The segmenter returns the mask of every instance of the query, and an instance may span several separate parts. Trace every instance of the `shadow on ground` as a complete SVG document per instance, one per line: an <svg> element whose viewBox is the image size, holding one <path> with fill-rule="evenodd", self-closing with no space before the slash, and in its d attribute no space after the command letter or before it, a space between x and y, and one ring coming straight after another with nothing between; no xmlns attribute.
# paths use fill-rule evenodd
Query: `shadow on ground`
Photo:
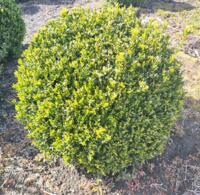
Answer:
<svg viewBox="0 0 200 195"><path fill-rule="evenodd" d="M17 0L17 3L29 3L34 4L32 3L39 5L64 5L69 4L74 2L74 0Z"/></svg>
<svg viewBox="0 0 200 195"><path fill-rule="evenodd" d="M155 0L151 2L151 6L154 11L158 10L160 9L165 11L176 12L189 11L195 8L194 6L189 3L185 2L180 2L173 0L164 1L159 0Z"/></svg>
<svg viewBox="0 0 200 195"><path fill-rule="evenodd" d="M135 4L135 0L117 0L123 5L130 6L130 5L134 6L138 6L138 7L150 9L153 13L154 12L158 10L162 10L166 11L175 12L189 11L195 8L194 6L189 3L185 2L180 2L173 0L144 0L140 2L141 1L136 1L136 3Z"/></svg>
<svg viewBox="0 0 200 195"><path fill-rule="evenodd" d="M20 3L22 10L23 15L33 15L40 11L40 6L48 5L49 6L54 6L71 5L76 1L74 0L34 0L36 1L30 0L19 0L16 2Z"/></svg>

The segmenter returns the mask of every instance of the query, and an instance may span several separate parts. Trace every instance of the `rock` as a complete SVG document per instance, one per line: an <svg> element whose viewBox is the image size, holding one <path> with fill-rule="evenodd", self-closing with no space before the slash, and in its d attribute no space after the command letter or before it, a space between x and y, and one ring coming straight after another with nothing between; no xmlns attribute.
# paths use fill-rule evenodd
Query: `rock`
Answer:
<svg viewBox="0 0 200 195"><path fill-rule="evenodd" d="M15 181L15 180L11 178L12 179L7 179L3 182L2 187L6 188L10 188L14 187L16 182Z"/></svg>
<svg viewBox="0 0 200 195"><path fill-rule="evenodd" d="M31 194L38 194L38 191L36 187L29 187L27 190L28 193Z"/></svg>
<svg viewBox="0 0 200 195"><path fill-rule="evenodd" d="M31 176L27 178L26 178L24 182L24 183L26 186L30 186L33 185L34 182L36 182L37 178L36 176Z"/></svg>

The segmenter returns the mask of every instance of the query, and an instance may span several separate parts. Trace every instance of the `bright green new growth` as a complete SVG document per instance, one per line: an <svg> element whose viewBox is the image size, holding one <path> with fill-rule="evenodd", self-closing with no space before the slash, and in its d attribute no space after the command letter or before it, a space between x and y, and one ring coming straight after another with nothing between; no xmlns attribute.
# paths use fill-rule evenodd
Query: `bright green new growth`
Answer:
<svg viewBox="0 0 200 195"><path fill-rule="evenodd" d="M179 63L174 59L173 52L170 48L168 38L160 27L152 22L142 25L140 20L136 18L134 9L131 7L127 9L116 7L104 8L99 11L95 10L75 9L69 12L63 10L59 19L51 20L34 38L28 49L23 53L23 57L19 62L19 67L16 73L18 81L15 87L18 93L19 100L16 106L17 116L28 130L28 134L38 148L46 153L60 156L67 162L85 167L87 171L103 175L117 172L133 163L137 163L154 157L162 152L170 134L170 130L182 105L183 94L181 76L179 70Z"/></svg>
<svg viewBox="0 0 200 195"><path fill-rule="evenodd" d="M23 20L21 16L21 11L17 5L14 0L0 0L0 62L4 59L10 55L15 55L19 53L19 51L25 32L25 26Z"/></svg>

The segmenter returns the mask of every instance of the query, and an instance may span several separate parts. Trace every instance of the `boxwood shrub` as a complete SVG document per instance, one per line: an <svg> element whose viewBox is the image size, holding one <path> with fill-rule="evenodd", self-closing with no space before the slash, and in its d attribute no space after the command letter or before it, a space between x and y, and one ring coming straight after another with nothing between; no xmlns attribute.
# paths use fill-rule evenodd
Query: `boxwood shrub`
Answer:
<svg viewBox="0 0 200 195"><path fill-rule="evenodd" d="M19 66L16 76L18 80L15 86L19 100L16 105L17 116L28 130L28 135L39 149L50 155L61 156L66 162L83 167L89 172L102 175L113 174L134 163L140 163L152 158L162 152L170 134L170 130L181 108L183 95L181 76L179 69L180 65L174 58L173 51L169 45L169 39L155 22L149 22L144 25L136 18L134 9L131 7L127 9L115 6L92 11L88 9L76 8L71 11L63 10L60 18L52 20L35 35L29 47L23 54L23 58L19 60Z"/></svg>
<svg viewBox="0 0 200 195"><path fill-rule="evenodd" d="M21 11L19 7L17 5L14 0L0 0L0 62L9 55L14 55L18 54L20 49L21 45L25 32L25 26L23 20L21 16Z"/></svg>

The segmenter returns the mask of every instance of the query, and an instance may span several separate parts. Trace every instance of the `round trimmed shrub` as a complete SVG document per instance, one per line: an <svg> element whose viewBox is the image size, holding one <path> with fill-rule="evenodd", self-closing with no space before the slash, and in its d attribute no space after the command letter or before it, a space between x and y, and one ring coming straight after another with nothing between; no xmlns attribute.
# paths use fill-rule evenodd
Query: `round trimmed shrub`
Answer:
<svg viewBox="0 0 200 195"><path fill-rule="evenodd" d="M21 16L21 11L14 0L0 0L0 62L9 55L17 55L19 52L21 45L25 32L25 27L24 22Z"/></svg>
<svg viewBox="0 0 200 195"><path fill-rule="evenodd" d="M49 21L47 25L35 35L28 49L23 53L23 57L19 62L19 67L16 73L18 81L15 86L19 99L16 106L17 116L28 130L28 134L38 148L50 155L60 156L67 162L83 166L89 172L105 175L110 173L114 174L133 163L139 163L152 158L162 152L170 134L170 130L182 105L183 94L181 77L179 69L180 64L175 59L172 50L169 45L169 40L157 24L150 22L144 25L136 17L133 7L127 9L116 6L111 8L107 7L100 10L73 9L72 11L63 10L59 19Z"/></svg>

